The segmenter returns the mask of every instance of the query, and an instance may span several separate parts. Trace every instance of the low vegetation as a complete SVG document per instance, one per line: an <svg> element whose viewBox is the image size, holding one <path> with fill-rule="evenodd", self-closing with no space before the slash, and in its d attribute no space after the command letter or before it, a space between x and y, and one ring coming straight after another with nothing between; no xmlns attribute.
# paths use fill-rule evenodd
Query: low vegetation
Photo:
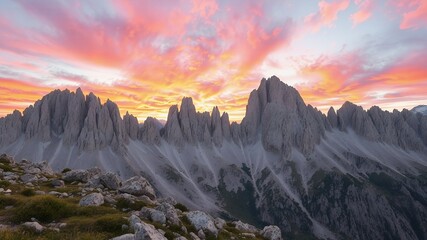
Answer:
<svg viewBox="0 0 427 240"><path fill-rule="evenodd" d="M142 221L153 226L169 240L175 239L178 235L192 240L190 233L199 234L197 230L191 223L186 214L190 210L184 205L173 201L164 205L159 201L149 199L146 195L140 198L120 193L116 190L96 187L89 187L84 183L76 181L66 181L54 187L53 182L61 178L61 174L43 173L37 175L38 181L24 183L21 177L30 170L24 166L29 164L31 169L31 163L18 164L0 159L0 199L0 226L0 240L25 240L29 239L44 240L75 240L110 239L114 237L133 232L130 226L129 217L144 208L153 211L161 205L168 206L178 213L178 224L171 222L162 223L147 217L139 216ZM217 237L208 231L203 231L207 240L218 239L264 239L258 234L252 235L255 237L246 236L231 223L227 223L224 228L219 229ZM104 196L109 195L110 199L93 206L81 206L79 202L83 197L95 192ZM39 230L34 224L43 229ZM69 172L69 168L62 171ZM33 224L31 227L26 224Z"/></svg>

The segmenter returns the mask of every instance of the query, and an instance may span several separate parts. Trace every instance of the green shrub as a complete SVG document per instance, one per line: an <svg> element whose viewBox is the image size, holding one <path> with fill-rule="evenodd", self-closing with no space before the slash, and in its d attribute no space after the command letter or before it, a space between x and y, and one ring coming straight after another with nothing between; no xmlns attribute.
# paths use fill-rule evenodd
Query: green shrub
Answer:
<svg viewBox="0 0 427 240"><path fill-rule="evenodd" d="M26 189L22 191L21 190L21 195L26 196L28 197L33 196L35 195L35 191L32 189Z"/></svg>
<svg viewBox="0 0 427 240"><path fill-rule="evenodd" d="M119 211L115 209L110 208L105 206L86 206L84 207L78 207L78 208L74 210L73 215L76 216L88 216L86 217L92 216L101 215L118 213Z"/></svg>
<svg viewBox="0 0 427 240"><path fill-rule="evenodd" d="M0 168L4 170L6 172L11 172L13 169L10 165L0 164Z"/></svg>
<svg viewBox="0 0 427 240"><path fill-rule="evenodd" d="M32 198L24 204L15 209L14 214L12 221L17 223L21 222L30 221L32 217L33 217L44 223L48 223L62 219L70 216L73 210L71 205L64 200L58 199L52 196L37 196Z"/></svg>
<svg viewBox="0 0 427 240"><path fill-rule="evenodd" d="M178 204L175 204L174 208L175 206L175 208L180 210L184 212L188 212L189 210L186 206L180 203L176 203Z"/></svg>
<svg viewBox="0 0 427 240"><path fill-rule="evenodd" d="M72 170L69 168L64 168L61 173L63 173L63 174L70 171Z"/></svg>
<svg viewBox="0 0 427 240"><path fill-rule="evenodd" d="M146 205L144 202L140 201L132 201L128 199L124 198L120 198L117 200L116 207L121 210L122 209L140 210L144 207L146 207Z"/></svg>
<svg viewBox="0 0 427 240"><path fill-rule="evenodd" d="M0 195L0 208L2 209L6 207L7 206L13 206L17 204L18 202L18 200L12 197L3 195Z"/></svg>
<svg viewBox="0 0 427 240"><path fill-rule="evenodd" d="M128 222L123 216L119 214L114 214L116 215L106 215L99 218L95 221L95 229L102 232L121 233L122 231L122 225L124 224L128 224Z"/></svg>
<svg viewBox="0 0 427 240"><path fill-rule="evenodd" d="M164 236L169 240L171 240L175 239L175 236L172 231L166 231Z"/></svg>
<svg viewBox="0 0 427 240"><path fill-rule="evenodd" d="M5 180L0 180L0 187L2 188L6 188L10 186L11 184L11 183Z"/></svg>

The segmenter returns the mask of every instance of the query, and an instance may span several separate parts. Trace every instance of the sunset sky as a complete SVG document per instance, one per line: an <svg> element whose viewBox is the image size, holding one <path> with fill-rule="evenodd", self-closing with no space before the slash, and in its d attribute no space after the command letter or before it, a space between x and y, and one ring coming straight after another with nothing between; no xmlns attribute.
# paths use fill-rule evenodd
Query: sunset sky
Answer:
<svg viewBox="0 0 427 240"><path fill-rule="evenodd" d="M240 121L245 111L248 96L263 77L277 76L284 82L299 90L306 102L324 111L331 106L340 107L347 99L366 108L375 105L387 110L407 108L427 103L427 0L328 0L324 1L306 0L166 0L140 1L112 0L62 1L44 0L0 0L0 118L16 109L22 110L54 89L69 89L73 91L79 86L87 94L92 91L104 101L109 98L118 104L123 114L128 111L138 117L140 123L149 116L165 119L170 105L178 104L183 96L192 97L199 111L211 110L214 105L229 113L232 120Z"/></svg>

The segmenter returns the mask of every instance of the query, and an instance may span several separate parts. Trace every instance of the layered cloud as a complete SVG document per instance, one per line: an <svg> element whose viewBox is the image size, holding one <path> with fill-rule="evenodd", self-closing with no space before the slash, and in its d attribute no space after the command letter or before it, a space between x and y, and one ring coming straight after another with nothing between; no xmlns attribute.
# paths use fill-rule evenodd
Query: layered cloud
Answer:
<svg viewBox="0 0 427 240"><path fill-rule="evenodd" d="M165 119L169 105L177 104L183 96L191 96L199 110L209 111L215 106L230 113L232 120L241 120L249 92L258 86L260 78L275 74L287 83L289 75L280 76L284 72L293 72L297 75L290 82L302 91L308 102L320 107L330 104L337 105L345 100L364 101L367 105L378 102L374 96L363 94L377 88L395 89L393 94L404 94L396 88L404 87L408 93L423 83L424 66L420 62L419 49L405 47L404 41L394 43L396 48L403 48L395 62L389 62L375 71L365 68L378 54L361 54L359 50L363 48L347 37L351 35L363 39L367 34L406 34L410 29L413 39L425 41L426 33L422 23L426 20L425 2L420 0L402 1L392 0L386 4L390 9L381 20L373 17L379 10L371 0L349 0L305 1L298 3L275 0L268 1L246 0L229 1L223 0L134 1L128 0L94 1L15 1L3 0L0 4L0 114L5 115L15 109L21 110L51 90L80 87L87 93L91 91L100 96L102 100L111 99L119 104L123 114L127 111L135 114L142 122L147 115ZM300 64L296 69L289 59L310 58L309 63ZM394 22L386 18L390 12L399 16ZM376 25L380 28L375 31L364 28ZM370 20L372 25L364 24L356 28L351 28ZM314 53L309 56L302 56L302 52ZM395 29L385 33L383 29ZM394 52L388 48L387 53Z"/></svg>

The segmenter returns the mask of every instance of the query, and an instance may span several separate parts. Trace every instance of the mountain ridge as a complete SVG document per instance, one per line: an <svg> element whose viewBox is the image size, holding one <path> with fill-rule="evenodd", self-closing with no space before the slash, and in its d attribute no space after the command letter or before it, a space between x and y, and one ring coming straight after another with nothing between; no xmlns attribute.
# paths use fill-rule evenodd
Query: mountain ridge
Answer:
<svg viewBox="0 0 427 240"><path fill-rule="evenodd" d="M388 112L374 106L367 111L347 101L337 112L331 107L326 116L311 105L306 105L299 93L273 76L262 80L258 89L251 92L246 109L246 114L241 123L230 123L227 112L221 115L217 106L211 112L197 112L191 98L183 98L181 106L174 105L170 107L166 123L163 127L155 118L148 118L141 126L135 117L128 113L121 118L117 105L110 101L103 104L93 93L85 97L80 88L74 94L67 90L51 92L22 113L17 112L0 119L0 151L37 162L47 160L55 169L68 168L89 168L95 166L118 173L125 179L138 174L147 177L160 194L169 195L195 209L209 209L213 212L229 214L255 224L277 224L290 238L305 234L323 238L350 237L354 239L364 239L368 236L414 239L423 239L427 234L422 214L427 214L427 204L416 199L427 196L427 185L421 176L427 173L427 117L407 110ZM398 190L400 198L408 199L410 205L404 207L393 198L384 195L383 177L387 178L405 191ZM416 209L417 219L413 219L399 209L410 209ZM358 214L372 208L369 204L384 210L364 215ZM386 233L384 225L388 221L392 221L390 233ZM382 206L376 206L374 198L383 198ZM348 202L353 202L359 209L348 208ZM405 230L396 226L397 222L404 222ZM372 224L376 221L382 224Z"/></svg>

